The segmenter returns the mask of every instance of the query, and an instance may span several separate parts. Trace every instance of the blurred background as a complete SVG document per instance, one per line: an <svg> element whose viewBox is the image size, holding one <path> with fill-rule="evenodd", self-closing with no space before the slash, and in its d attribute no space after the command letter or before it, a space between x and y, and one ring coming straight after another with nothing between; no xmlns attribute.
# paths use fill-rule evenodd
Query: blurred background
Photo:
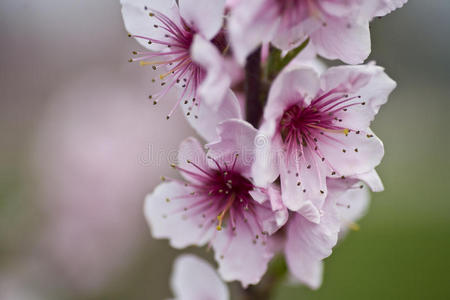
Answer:
<svg viewBox="0 0 450 300"><path fill-rule="evenodd" d="M126 63L131 51L139 46L127 37L122 23L119 1L103 0L51 1L1 0L0 9L0 300L69 299L162 299L170 297L168 281L173 259L179 253L169 247L167 242L152 239L142 214L143 199L159 182L159 175L176 176L167 161L182 139L193 133L179 112L169 123L164 119L171 106L169 97L155 108L145 97L150 93L151 69ZM303 287L283 285L276 292L277 299L449 299L450 241L450 150L448 116L450 112L450 2L446 0L421 1L411 0L405 7L372 23L373 58L400 84L376 119L374 130L385 143L386 156L379 170L387 191L373 195L370 212L360 223L361 230L350 234L327 261L323 287L315 292ZM187 249L210 258L212 254L200 249Z"/></svg>

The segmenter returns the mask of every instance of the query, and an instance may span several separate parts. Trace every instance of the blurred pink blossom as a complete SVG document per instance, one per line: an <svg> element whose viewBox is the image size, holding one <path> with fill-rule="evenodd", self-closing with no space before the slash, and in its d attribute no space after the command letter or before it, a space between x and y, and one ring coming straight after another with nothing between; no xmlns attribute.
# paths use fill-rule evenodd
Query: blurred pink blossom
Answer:
<svg viewBox="0 0 450 300"><path fill-rule="evenodd" d="M39 248L44 260L48 261L60 275L77 288L88 291L99 289L130 263L134 258L143 242L148 242L142 209L144 195L157 179L161 171L167 167L172 141L188 133L184 130L163 132L159 129L168 122L163 118L157 118L159 112L140 96L146 82L138 76L131 76L121 69L92 71L69 83L54 94L36 133L36 144L33 152L35 181L38 186L38 198L46 217L46 224L39 236ZM173 119L172 124L180 124L179 128L186 128L180 119ZM160 148L154 149L152 143L157 141Z"/></svg>

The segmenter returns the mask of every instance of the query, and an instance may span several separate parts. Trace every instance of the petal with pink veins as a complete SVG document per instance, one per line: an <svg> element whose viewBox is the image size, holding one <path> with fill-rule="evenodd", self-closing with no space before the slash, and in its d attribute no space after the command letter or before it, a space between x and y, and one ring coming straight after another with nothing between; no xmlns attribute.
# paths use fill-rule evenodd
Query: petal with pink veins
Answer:
<svg viewBox="0 0 450 300"><path fill-rule="evenodd" d="M150 1L146 0L121 0L122 10L122 15L125 27L129 34L151 37L160 40L165 40L164 33L166 33L153 25L161 25L158 21L149 17L149 14L154 10L164 14L173 20L179 19L178 8L174 0L154 0ZM150 45L146 39L136 38L136 41L144 47L151 50L160 50L164 48L164 45L156 44L154 43Z"/></svg>
<svg viewBox="0 0 450 300"><path fill-rule="evenodd" d="M198 200L197 196L190 194L196 190L179 182L166 182L161 184L155 189L153 193L148 195L145 201L144 210L145 216L150 226L154 238L169 238L171 246L178 249L193 245L203 246L210 240L214 230L214 226L201 226L207 221L199 214L191 214L187 208L194 205Z"/></svg>

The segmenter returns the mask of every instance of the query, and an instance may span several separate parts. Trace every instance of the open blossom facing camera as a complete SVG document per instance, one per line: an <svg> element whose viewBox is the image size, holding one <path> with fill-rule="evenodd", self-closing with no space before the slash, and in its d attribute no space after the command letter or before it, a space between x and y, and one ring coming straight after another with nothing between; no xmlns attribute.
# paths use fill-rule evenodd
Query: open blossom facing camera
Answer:
<svg viewBox="0 0 450 300"><path fill-rule="evenodd" d="M173 179L167 179L146 198L145 213L155 238L168 238L173 247L182 248L192 245L204 245L208 243L215 249L215 257L219 264L219 272L225 280L240 280L244 286L257 283L266 270L268 262L274 254L267 245L271 234L286 222L287 214L285 210L273 211L271 204L279 197L276 187L261 188L254 185L249 176L251 161L253 160L252 145L256 130L241 120L229 120L219 126L220 141L209 145L210 149L207 157L197 140L189 138L181 144L179 152L179 164L174 166L184 178L185 182Z"/></svg>
<svg viewBox="0 0 450 300"><path fill-rule="evenodd" d="M255 49L263 42L270 42L277 47L284 50L289 50L299 45L308 38L321 56L330 59L339 59L347 63L355 64L363 62L370 53L370 41L369 22L376 16L382 16L403 5L407 0L309 0L247 0L243 1L230 1L229 5L232 7L230 22L230 33L233 49L238 60L243 63L247 55Z"/></svg>
<svg viewBox="0 0 450 300"><path fill-rule="evenodd" d="M220 52L226 49L224 36L221 30L222 26L225 0L181 0L177 3L173 0L122 0L122 12L125 25L128 31L148 51L134 51L135 58L130 59L130 62L138 61L142 66L151 65L154 70L163 70L158 79L151 79L154 83L158 82L162 86L160 91L156 94L148 96L155 104L174 87L181 88L180 94L176 103L168 115L169 118L180 103L193 107L198 105L203 100L217 109L226 92L229 87L231 79L223 72L224 62Z"/></svg>
<svg viewBox="0 0 450 300"><path fill-rule="evenodd" d="M264 113L264 118L260 131L260 135L267 138L267 142L257 149L256 161L253 167L255 181L260 184L272 182L280 175L283 201L288 208L295 211L301 210L315 222L319 222L321 208L327 193L326 177L342 177L367 173L379 164L384 153L382 142L370 131L369 126L380 106L386 102L389 94L395 87L395 83L386 75L381 67L370 64L361 66L344 66L331 68L319 77L316 72L307 67L291 70L280 75L273 84Z"/></svg>

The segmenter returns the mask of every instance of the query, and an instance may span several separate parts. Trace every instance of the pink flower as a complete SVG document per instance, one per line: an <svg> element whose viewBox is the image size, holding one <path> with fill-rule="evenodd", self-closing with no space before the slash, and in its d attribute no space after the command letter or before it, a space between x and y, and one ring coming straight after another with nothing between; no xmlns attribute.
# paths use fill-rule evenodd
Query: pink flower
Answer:
<svg viewBox="0 0 450 300"><path fill-rule="evenodd" d="M274 253L266 246L271 235L287 221L287 211L283 209L273 212L270 199L277 197L278 191L270 186L263 188L254 185L250 177L251 165L254 159L254 148L253 141L257 131L250 125L242 120L227 120L218 126L219 141L210 144L207 157L198 142L193 138L186 139L180 146L177 166L172 165L179 170L185 181L171 179L161 184L147 197L145 205L145 214L155 238L168 238L173 247L182 248L192 245L202 246L208 243L215 249L215 258L219 264L219 272L226 281L239 280L245 286L258 283Z"/></svg>
<svg viewBox="0 0 450 300"><path fill-rule="evenodd" d="M344 0L247 0L232 4L233 8L229 24L231 43L235 54L239 62L243 63L247 55L263 42L270 42L280 49L289 50L299 45L309 37L317 52L328 59L339 59L347 63L354 64L362 63L369 55L371 50L369 24L373 17L384 15L406 3L406 0Z"/></svg>
<svg viewBox="0 0 450 300"><path fill-rule="evenodd" d="M345 232L349 227L357 230L357 226L354 222L364 214L368 205L369 199L369 194L366 188L362 185L358 179L354 178L349 180L333 179L329 179L329 193L321 210L322 217L319 224L310 221L299 213L291 213L289 220L286 226L286 234L284 250L289 271L296 279L314 289L320 288L322 280L323 265L322 260L332 254L332 249L337 243L340 232Z"/></svg>
<svg viewBox="0 0 450 300"><path fill-rule="evenodd" d="M307 66L282 73L274 82L270 91L258 139L263 141L257 148L253 174L256 184L263 186L274 181L280 175L283 202L289 209L300 212L314 222L319 222L321 209L327 194L326 177L339 178L367 173L380 163L384 153L383 144L368 127L382 104L386 102L389 94L395 87L395 82L386 75L381 67L371 64L358 66L342 66L330 68L319 77L315 71Z"/></svg>
<svg viewBox="0 0 450 300"><path fill-rule="evenodd" d="M137 61L142 65L152 65L154 71L163 66L164 71L159 77L162 88L157 94L149 96L155 104L175 86L181 89L178 100L168 115L168 119L181 102L190 107L197 106L199 102L205 101L215 109L219 107L229 88L231 79L223 70L225 63L220 53L227 47L224 35L221 31L225 4L225 0L181 0L177 3L172 0L155 0L151 1L137 0L122 0L122 12L125 25L128 31L139 43L150 51L137 51L133 52L137 57L129 60L130 62Z"/></svg>
<svg viewBox="0 0 450 300"><path fill-rule="evenodd" d="M171 287L176 297L175 300L227 300L231 298L227 287L217 274L215 270L205 261L193 255L181 255L175 260L173 271L171 278Z"/></svg>

